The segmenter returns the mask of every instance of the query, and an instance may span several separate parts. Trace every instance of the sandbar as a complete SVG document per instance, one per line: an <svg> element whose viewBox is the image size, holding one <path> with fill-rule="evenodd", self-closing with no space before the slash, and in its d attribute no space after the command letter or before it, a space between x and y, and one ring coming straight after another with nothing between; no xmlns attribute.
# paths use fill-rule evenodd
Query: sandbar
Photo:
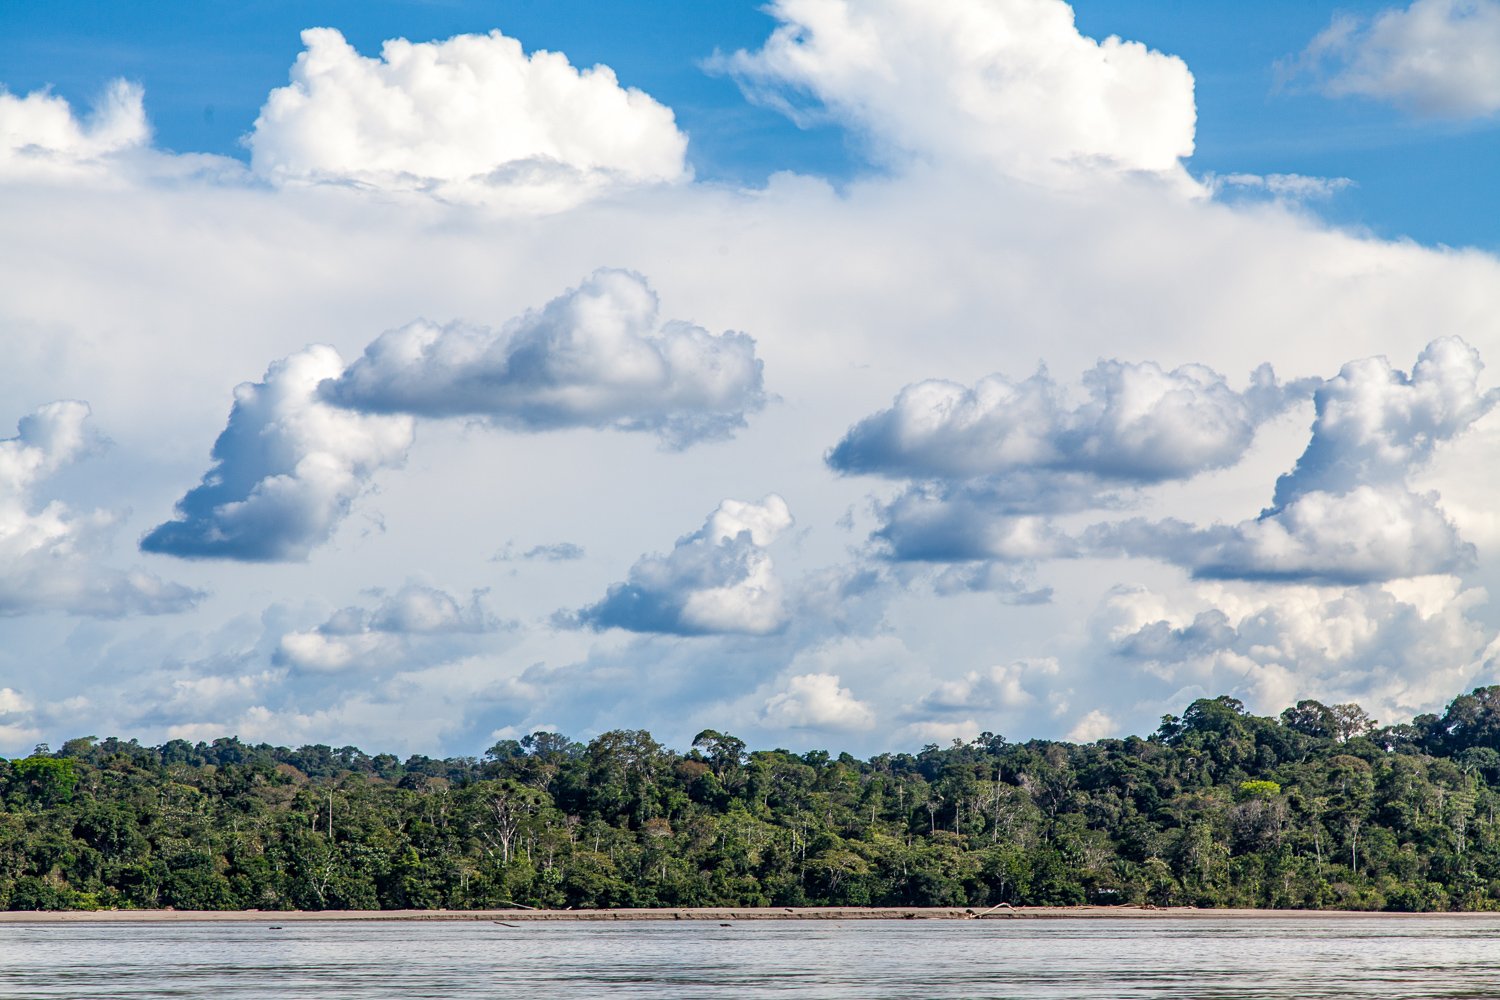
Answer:
<svg viewBox="0 0 1500 1000"><path fill-rule="evenodd" d="M35 911L0 911L0 923L37 923L262 922L277 923L317 921L487 921L503 924L562 921L713 921L721 923L768 920L1033 920L1082 919L1149 920L1172 919L1246 920L1413 918L1433 916L1500 919L1500 914L1483 912L1424 914L1337 910L1202 909L1191 907L1122 906L1024 907L732 907L621 909L350 910L296 911L270 910L197 911L166 909Z"/></svg>

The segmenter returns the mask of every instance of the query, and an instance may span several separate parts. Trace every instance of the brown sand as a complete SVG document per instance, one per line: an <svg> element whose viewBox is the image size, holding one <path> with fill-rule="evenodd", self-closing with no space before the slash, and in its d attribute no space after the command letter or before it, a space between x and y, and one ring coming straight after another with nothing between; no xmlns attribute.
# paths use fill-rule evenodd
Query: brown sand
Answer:
<svg viewBox="0 0 1500 1000"><path fill-rule="evenodd" d="M1224 920L1293 919L1357 919L1421 917L1434 914L1402 914L1353 911L1212 909L1185 907L1093 906L1067 907L1000 907L992 908L927 907L677 908L590 910L539 910L517 909L491 910L229 911L136 910L70 911L0 911L0 923L34 923L81 922L133 923L171 921L192 922L251 922L280 923L314 921L485 921L503 923L550 921L649 921L682 920L728 922L758 920L1044 919L1205 919ZM1446 916L1496 919L1499 915L1491 913L1442 914Z"/></svg>

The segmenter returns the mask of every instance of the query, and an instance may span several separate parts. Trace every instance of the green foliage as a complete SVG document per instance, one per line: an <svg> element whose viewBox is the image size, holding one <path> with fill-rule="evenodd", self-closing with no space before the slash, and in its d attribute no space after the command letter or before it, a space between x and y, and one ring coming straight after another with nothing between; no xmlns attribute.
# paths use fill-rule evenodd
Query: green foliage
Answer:
<svg viewBox="0 0 1500 1000"><path fill-rule="evenodd" d="M1483 688L1456 699L1444 714L1378 729L1360 707L1303 701L1274 719L1253 716L1234 698L1199 699L1152 736L1079 745L1042 741L1014 744L997 735L863 761L844 755L749 749L736 737L706 729L680 754L639 730L613 730L584 745L552 732L498 742L477 758L373 757L353 747L248 745L234 738L153 746L85 736L0 765L0 908L336 909L745 905L1018 905L1131 904L1434 911L1500 909L1500 688Z"/></svg>
<svg viewBox="0 0 1500 1000"><path fill-rule="evenodd" d="M1281 794L1281 786L1277 781L1263 780L1247 780L1239 783L1237 790L1237 797L1243 799L1270 799Z"/></svg>

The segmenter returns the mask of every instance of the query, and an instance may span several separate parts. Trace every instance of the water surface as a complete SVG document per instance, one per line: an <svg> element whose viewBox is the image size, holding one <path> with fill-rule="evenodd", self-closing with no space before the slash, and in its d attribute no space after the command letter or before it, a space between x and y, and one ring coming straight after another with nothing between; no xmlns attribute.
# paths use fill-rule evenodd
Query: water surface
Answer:
<svg viewBox="0 0 1500 1000"><path fill-rule="evenodd" d="M1500 996L1500 918L1242 919L897 921L657 922L528 923L510 927L488 922L289 923L276 930L271 914L264 923L0 924L0 996L35 998L239 998L243 1000L382 1000L386 998L690 997L695 998L1014 998L1020 1000L1047 998L1216 998L1456 998Z"/></svg>

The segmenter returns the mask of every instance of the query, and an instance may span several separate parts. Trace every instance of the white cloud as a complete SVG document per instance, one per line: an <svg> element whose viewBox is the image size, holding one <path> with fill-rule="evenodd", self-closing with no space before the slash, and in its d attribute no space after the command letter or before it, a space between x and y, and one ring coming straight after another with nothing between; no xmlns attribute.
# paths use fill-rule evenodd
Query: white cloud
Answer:
<svg viewBox="0 0 1500 1000"><path fill-rule="evenodd" d="M1044 371L1018 383L996 374L979 381L973 389L936 379L905 387L890 407L858 422L829 453L826 461L835 471L925 480L878 507L883 524L874 535L896 560L959 561L982 559L1025 561L1072 556L1077 548L1049 519L1053 514L1119 505L1127 499L1117 493L1235 465L1250 445L1259 426L1304 392L1304 386L1280 386L1268 365L1257 368L1246 391L1232 390L1222 376L1203 366L1189 365L1168 372L1152 362L1101 361L1083 376L1081 390L1069 394Z"/></svg>
<svg viewBox="0 0 1500 1000"><path fill-rule="evenodd" d="M9 687L0 688L0 716L7 716L20 714L30 710L31 704L21 693Z"/></svg>
<svg viewBox="0 0 1500 1000"><path fill-rule="evenodd" d="M351 496L378 482L382 531L321 549L305 566L244 566L231 561L178 566L215 593L182 619L66 623L40 617L7 619L0 677L50 713L34 716L55 742L64 726L152 738L168 726L219 723L279 741L345 742L417 752L476 753L490 732L532 719L580 736L625 724L650 728L682 745L697 729L745 723L753 739L879 753L912 726L990 718L956 711L925 721L902 714L932 691L1020 656L1058 659L1059 676L1022 682L1038 703L998 717L1016 738L1060 736L1092 708L1141 731L1194 696L1232 687L1251 665L1225 653L1209 677L1188 663L1153 667L1085 649L1079 614L1117 581L1143 582L1172 597L1157 617L1180 630L1216 606L1236 631L1248 611L1179 595L1209 587L1158 558L1078 559L1077 528L1120 510L1209 532L1215 517L1252 518L1304 448L1311 406L1258 426L1238 458L1232 408L1215 410L1206 396L1180 411L1182 428L1147 414L1161 449L1135 444L1125 419L1090 423L1094 452L1048 437L1070 471L1011 465L990 473L921 474L921 452L900 454L913 471L887 483L831 476L819 453L905 386L939 373L973 394L985 372L1031 373L1040 355L1056 371L1064 423L1091 402L1072 375L1113 356L1155 361L1147 386L1194 362L1241 377L1268 359L1284 374L1333 374L1351 356L1407 358L1435 335L1458 331L1488 358L1500 343L1500 267L1491 253L1428 248L1331 229L1296 205L1184 197L1179 186L1079 167L1069 188L1016 182L1003 147L1026 138L954 104L939 51L998 46L993 36L956 30L938 45L916 30L909 60L895 4L848 8L912 84L850 79L846 91L884 87L854 115L832 111L926 164L897 155L891 173L834 184L781 175L760 190L651 185L524 221L427 198L355 193L346 185L256 183L178 169L163 181L171 154L109 153L117 184L1 180L0 393L19 407L74 395L91 400L117 443L44 487L76 509L119 508L122 537L145 533L210 465L201 454L223 424L225 387L302 348L313 332L352 360L394 317L510 318L606 262L649 274L669 312L710 330L749 329L781 399L726 443L684 455L655 449L650 434L492 434L460 419L426 422L408 474L346 480ZM772 485L797 503L796 533L685 590L731 590L770 554L786 587L776 615L730 614L733 624L780 627L683 640L682 606L670 605L666 635L548 628L548 613L596 600L657 539L664 550L719 497L757 497ZM380 600L349 597L372 582L417 574L461 595L493 585L496 605L527 624L503 633L408 636L418 667L386 666L375 676L276 667L262 686L173 686L199 672L244 679L265 675L283 635L318 631L341 603L372 613ZM1483 512L1500 442L1464 432L1437 445L1428 463L1418 437L1396 429L1347 446L1416 461L1420 478L1371 480L1366 520L1446 512L1476 554L1457 594L1494 584L1494 545L1457 512L1448 462L1475 480L1466 507ZM889 727L774 733L756 719L788 677L835 674ZM1277 524L1329 500L1315 534L1290 532L1302 570L1314 569L1361 486L1321 488L1299 472L1303 492ZM1422 660L1473 663L1441 643L1404 659L1400 629L1384 630L1350 674L1394 651L1416 677ZM1255 690L1298 693L1300 660L1289 655L1250 670ZM956 560L939 565L871 561L846 545L885 527L891 553ZM563 539L589 559L488 561L510 538L518 554ZM809 655L837 638L855 647L889 641L901 655L822 659ZM1039 100L1037 116L1064 119L1040 159L1074 148L1071 112ZM226 624L272 601L288 610L241 642ZM1418 531L1390 542L1410 573L1434 562ZM1474 675L1436 672L1424 711ZM1114 448L1140 457L1138 473L1102 475ZM1470 604L1471 627L1492 637L1500 610ZM1219 583L1224 592L1301 592L1296 584ZM73 713L51 709L78 688L99 693ZM969 3L924 14L953 30ZM1182 71L1162 85L1190 114ZM1032 589L1053 592L1052 604L1007 605ZM473 653L438 665L434 660L470 637ZM863 498L873 488L893 513L888 523ZM997 17L1018 17L1025 5L994 0ZM264 477L242 461L247 494ZM1161 478L1200 459L1206 472ZM1327 603L1347 588L1314 587ZM33 515L54 496L34 491Z"/></svg>
<svg viewBox="0 0 1500 1000"><path fill-rule="evenodd" d="M1182 61L1113 36L1099 43L1078 33L1071 8L1061 0L951 0L937 5L921 0L773 0L767 10L782 23L760 50L717 58L710 65L734 76L749 97L788 111L801 121L823 112L864 131L889 152L944 161L975 162L1030 179L1054 176L1060 167L1082 164L1159 172L1175 171L1181 158L1192 154L1195 117L1192 76ZM816 103L804 109L795 104L805 94Z"/></svg>
<svg viewBox="0 0 1500 1000"><path fill-rule="evenodd" d="M1316 413L1309 442L1292 471L1278 478L1272 505L1256 518L1233 526L1197 529L1178 523L1151 524L1139 520L1097 527L1088 533L1086 548L1152 555L1185 565L1202 577L1299 580L1357 584L1397 578L1464 571L1474 563L1477 552L1461 538L1434 494L1417 494L1408 487L1409 478L1430 462L1436 450L1469 429L1495 406L1500 392L1478 388L1482 365L1477 350L1452 336L1432 342L1421 353L1410 375L1392 368L1383 357L1347 363L1336 377L1321 384L1314 394Z"/></svg>
<svg viewBox="0 0 1500 1000"><path fill-rule="evenodd" d="M1298 496L1274 514L1237 525L1224 540L1211 543L1192 559L1195 571L1201 576L1317 580L1359 583L1468 569L1474 559L1473 547L1465 543L1431 496L1420 496L1406 491L1359 486L1345 493L1311 492Z"/></svg>
<svg viewBox="0 0 1500 1000"><path fill-rule="evenodd" d="M112 155L145 146L150 140L150 129L144 113L141 86L116 79L107 88L86 119L77 118L67 101L42 89L19 97L0 89L0 177L77 169Z"/></svg>
<svg viewBox="0 0 1500 1000"><path fill-rule="evenodd" d="M428 191L445 199L539 210L559 210L612 187L679 181L689 176L684 160L686 137L676 129L673 112L635 88L622 88L609 66L578 70L560 53L540 51L526 56L519 42L496 31L421 44L397 38L384 42L379 59L360 56L336 29L312 27L301 34L305 48L292 68L290 85L272 91L248 139L255 172L278 183L333 182L394 191Z"/></svg>
<svg viewBox="0 0 1500 1000"><path fill-rule="evenodd" d="M1095 709L1082 716L1068 733L1066 739L1078 743L1088 743L1114 735L1117 730L1117 723L1106 713L1099 709Z"/></svg>
<svg viewBox="0 0 1500 1000"><path fill-rule="evenodd" d="M1106 601L1095 622L1110 656L1132 668L1125 678L1155 677L1173 693L1186 686L1208 694L1230 693L1243 698L1254 711L1273 714L1306 696L1333 703L1355 701L1386 722L1436 708L1473 681L1486 665L1492 633L1475 616L1489 598L1482 588L1468 587L1452 576L1432 576L1358 588L1302 586L1203 585L1192 595L1172 597L1140 588L1118 588Z"/></svg>
<svg viewBox="0 0 1500 1000"><path fill-rule="evenodd" d="M379 469L403 464L414 437L413 419L403 415L367 415L326 404L318 395L318 384L341 373L344 365L332 347L313 346L271 365L262 382L239 384L226 429L213 444L214 465L198 485L177 502L177 518L157 526L140 542L143 550L182 557L264 561L301 560L328 538Z"/></svg>
<svg viewBox="0 0 1500 1000"><path fill-rule="evenodd" d="M1105 482L1136 484L1178 479L1235 463L1250 443L1258 425L1281 410L1289 398L1267 365L1257 370L1244 393L1231 389L1220 374L1196 364L1167 371L1150 362L1102 361L1082 377L1082 401L1070 406L1067 393L1044 370L1018 383L998 374L981 379L973 388L935 379L902 388L891 408L859 421L828 455L829 466L842 473L870 473L899 478L957 478L1004 474L1016 470L1080 474Z"/></svg>
<svg viewBox="0 0 1500 1000"><path fill-rule="evenodd" d="M924 720L912 723L900 729L900 737L904 742L922 744L948 745L955 741L966 743L978 736L981 731L980 724L971 718L955 721Z"/></svg>
<svg viewBox="0 0 1500 1000"><path fill-rule="evenodd" d="M761 719L769 726L788 729L866 730L875 726L875 714L871 706L855 698L851 690L840 686L839 676L831 674L806 674L790 677L784 690L772 695L765 703Z"/></svg>
<svg viewBox="0 0 1500 1000"><path fill-rule="evenodd" d="M385 598L372 610L347 606L315 628L287 633L279 641L274 661L297 670L328 673L359 666L366 672L412 662L416 643L435 637L475 636L498 629L502 624L482 606L480 593L474 594L466 605L445 592L419 583L409 583Z"/></svg>
<svg viewBox="0 0 1500 1000"><path fill-rule="evenodd" d="M1409 375L1392 367L1382 356L1346 364L1336 377L1323 383L1314 394L1316 416L1309 444L1292 472L1278 480L1274 503L1279 506L1312 491L1343 492L1360 485L1403 483L1410 472L1429 461L1436 447L1464 432L1500 401L1500 390L1481 391L1478 384L1483 365L1478 351L1457 337L1447 337L1431 342L1421 353Z"/></svg>
<svg viewBox="0 0 1500 1000"><path fill-rule="evenodd" d="M944 713L985 711L992 712L1018 709L1037 703L1037 696L1026 688L1023 683L1029 673L1055 677L1059 668L1055 658L1036 662L1021 661L1010 664L995 665L982 670L970 671L957 680L942 682L919 701L917 708L922 711Z"/></svg>
<svg viewBox="0 0 1500 1000"><path fill-rule="evenodd" d="M577 623L594 629L621 628L631 631L693 635L716 634L767 634L777 631L787 622L781 586L766 548L795 523L783 498L772 493L757 503L728 499L722 502L698 531L680 538L669 555L644 556L631 567L627 582L613 585L603 600L577 612Z"/></svg>
<svg viewBox="0 0 1500 1000"><path fill-rule="evenodd" d="M1262 175L1243 173L1234 173L1225 175L1210 175L1203 182L1216 195L1228 192L1262 192L1275 199L1296 202L1327 199L1353 186L1355 182L1351 178L1337 177L1333 178L1281 173Z"/></svg>
<svg viewBox="0 0 1500 1000"><path fill-rule="evenodd" d="M1406 8L1387 8L1369 19L1341 12L1309 45L1297 61L1295 69L1320 75L1323 92L1333 97L1360 96L1394 103L1419 116L1452 119L1483 118L1500 112L1500 4L1497 0L1415 0Z"/></svg>
<svg viewBox="0 0 1500 1000"><path fill-rule="evenodd" d="M180 612L192 607L204 594L140 570L119 570L99 564L118 516L105 510L76 513L60 501L38 502L38 485L86 452L93 441L88 404L78 401L61 401L48 404L20 420L17 437L0 440L0 615L9 616L54 611L103 617Z"/></svg>
<svg viewBox="0 0 1500 1000"><path fill-rule="evenodd" d="M498 331L455 324L440 328L422 321L382 334L345 373L322 388L324 398L342 405L380 413L408 412L424 416L482 416L511 429L536 431L579 426L653 431L675 446L728 435L745 424L745 415L763 406L762 366L750 336L730 331L716 336L683 322L658 323L658 300L641 275L602 268L580 285Z"/></svg>

